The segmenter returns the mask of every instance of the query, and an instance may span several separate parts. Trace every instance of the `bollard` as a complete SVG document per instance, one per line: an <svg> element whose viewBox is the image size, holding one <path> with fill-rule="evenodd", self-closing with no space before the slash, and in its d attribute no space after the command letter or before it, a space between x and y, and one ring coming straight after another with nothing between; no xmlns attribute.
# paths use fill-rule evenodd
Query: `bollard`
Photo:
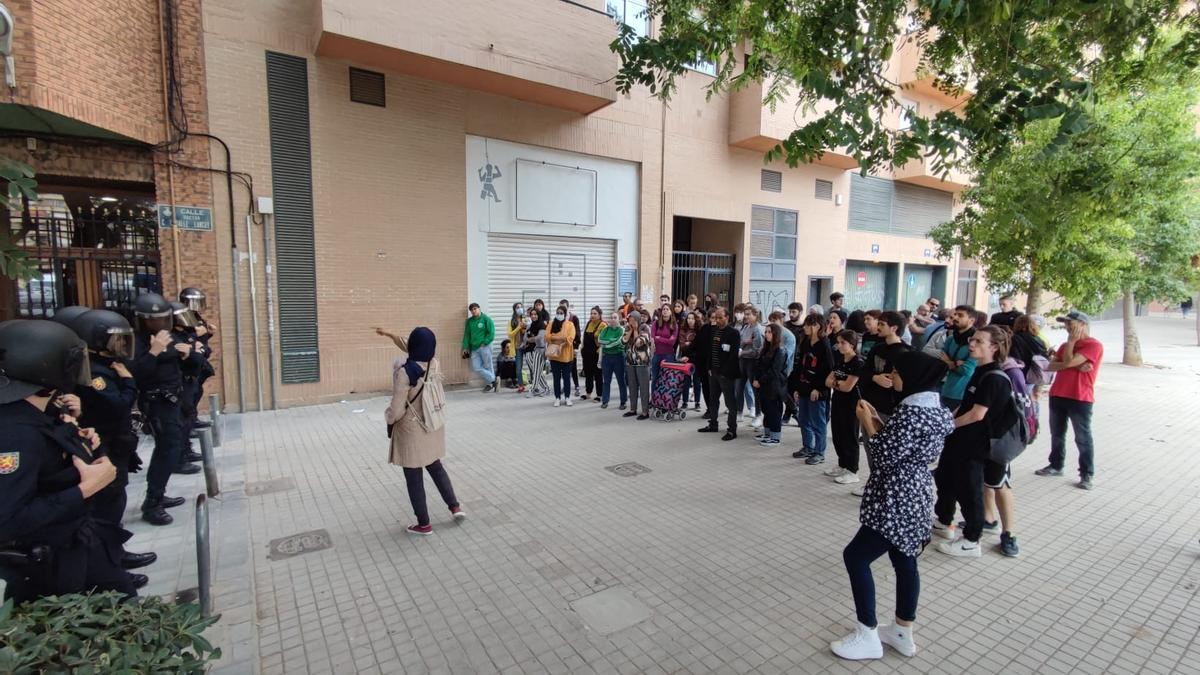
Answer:
<svg viewBox="0 0 1200 675"><path fill-rule="evenodd" d="M206 492L209 497L216 497L220 492L213 448L211 429L205 429L197 430L200 441L203 469L206 485Z"/></svg>
<svg viewBox="0 0 1200 675"><path fill-rule="evenodd" d="M210 418L212 434L212 442L214 447L221 447L221 428L220 419L222 415L219 404L219 396L216 392L209 395Z"/></svg>
<svg viewBox="0 0 1200 675"><path fill-rule="evenodd" d="M205 495L201 494L196 497L196 539L198 586L198 594L202 617L209 617L212 612L211 585L211 556L209 530L209 517L207 499Z"/></svg>

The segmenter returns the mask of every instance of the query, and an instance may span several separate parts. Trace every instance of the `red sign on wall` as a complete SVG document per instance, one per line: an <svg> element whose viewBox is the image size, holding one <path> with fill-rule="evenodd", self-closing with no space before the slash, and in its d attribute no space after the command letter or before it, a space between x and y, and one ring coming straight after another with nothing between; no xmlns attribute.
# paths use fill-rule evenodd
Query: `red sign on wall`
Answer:
<svg viewBox="0 0 1200 675"><path fill-rule="evenodd" d="M866 272L859 271L856 278L856 283L858 287L865 287L867 283L867 276Z"/></svg>

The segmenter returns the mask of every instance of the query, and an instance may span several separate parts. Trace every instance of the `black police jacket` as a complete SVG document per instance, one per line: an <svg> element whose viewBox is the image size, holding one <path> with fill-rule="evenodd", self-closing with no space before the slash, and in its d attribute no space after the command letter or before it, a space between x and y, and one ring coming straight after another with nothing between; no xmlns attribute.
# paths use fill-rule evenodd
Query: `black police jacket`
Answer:
<svg viewBox="0 0 1200 675"><path fill-rule="evenodd" d="M137 399L138 390L134 379L120 377L112 368L113 358L92 354L90 362L92 378L91 387L77 387L75 393L79 397L82 408L78 426L85 428L91 427L96 429L105 445L119 434L129 433L132 408Z"/></svg>
<svg viewBox="0 0 1200 675"><path fill-rule="evenodd" d="M138 389L143 395L153 392L163 391L178 394L182 389L181 353L177 352L173 343L157 356L149 353L150 335L146 333L138 333L135 339L135 358L129 363L129 369L135 378Z"/></svg>
<svg viewBox="0 0 1200 675"><path fill-rule="evenodd" d="M212 374L213 370L207 359L206 355L210 352L209 348L192 333L184 330L176 330L171 333L173 341L172 351L175 344L185 344L190 346L192 350L189 356L180 361L181 374L184 379L195 379Z"/></svg>
<svg viewBox="0 0 1200 675"><path fill-rule="evenodd" d="M72 455L91 462L91 458L78 437L78 428L73 425L55 423L50 417L27 402L22 400L0 406L0 542L10 542L67 546L72 544L76 534L89 518L84 498L79 487L80 476L73 464Z"/></svg>

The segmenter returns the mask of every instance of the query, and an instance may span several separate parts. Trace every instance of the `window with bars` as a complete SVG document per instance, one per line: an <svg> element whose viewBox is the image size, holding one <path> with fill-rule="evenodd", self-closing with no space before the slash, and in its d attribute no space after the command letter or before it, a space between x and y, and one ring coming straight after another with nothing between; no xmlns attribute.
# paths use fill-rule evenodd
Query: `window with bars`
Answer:
<svg viewBox="0 0 1200 675"><path fill-rule="evenodd" d="M765 280L785 280L794 281L796 273L796 258L798 231L798 212L759 206L754 206L752 210L751 257L751 278Z"/></svg>

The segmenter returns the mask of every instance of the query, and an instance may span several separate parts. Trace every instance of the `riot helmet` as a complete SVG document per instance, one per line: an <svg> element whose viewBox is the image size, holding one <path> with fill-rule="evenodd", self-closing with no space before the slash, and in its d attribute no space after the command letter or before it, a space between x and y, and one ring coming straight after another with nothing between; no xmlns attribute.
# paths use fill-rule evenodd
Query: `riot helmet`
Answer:
<svg viewBox="0 0 1200 675"><path fill-rule="evenodd" d="M0 323L0 404L12 403L45 390L54 390L61 393L69 393L78 385L88 385L92 380L86 343L69 328L54 321L17 319Z"/></svg>
<svg viewBox="0 0 1200 675"><path fill-rule="evenodd" d="M172 309L169 303L159 294L155 293L146 293L138 296L134 302L134 314L137 320L139 329L149 332L156 332L160 330L170 330L172 326Z"/></svg>
<svg viewBox="0 0 1200 675"><path fill-rule="evenodd" d="M106 352L117 359L128 360L134 358L133 330L128 321L120 314L108 310L98 309L89 311L76 318L71 326L80 338L84 340L90 350L97 352Z"/></svg>
<svg viewBox="0 0 1200 675"><path fill-rule="evenodd" d="M173 301L168 304L170 304L173 317L174 326L179 328L190 329L195 328L199 323L194 312L188 306L181 302Z"/></svg>
<svg viewBox="0 0 1200 675"><path fill-rule="evenodd" d="M206 310L206 295L201 289L193 287L188 287L179 292L179 300L195 312Z"/></svg>
<svg viewBox="0 0 1200 675"><path fill-rule="evenodd" d="M74 305L57 309L51 319L56 322L68 327L72 327L72 322L81 315L91 310L90 307Z"/></svg>

